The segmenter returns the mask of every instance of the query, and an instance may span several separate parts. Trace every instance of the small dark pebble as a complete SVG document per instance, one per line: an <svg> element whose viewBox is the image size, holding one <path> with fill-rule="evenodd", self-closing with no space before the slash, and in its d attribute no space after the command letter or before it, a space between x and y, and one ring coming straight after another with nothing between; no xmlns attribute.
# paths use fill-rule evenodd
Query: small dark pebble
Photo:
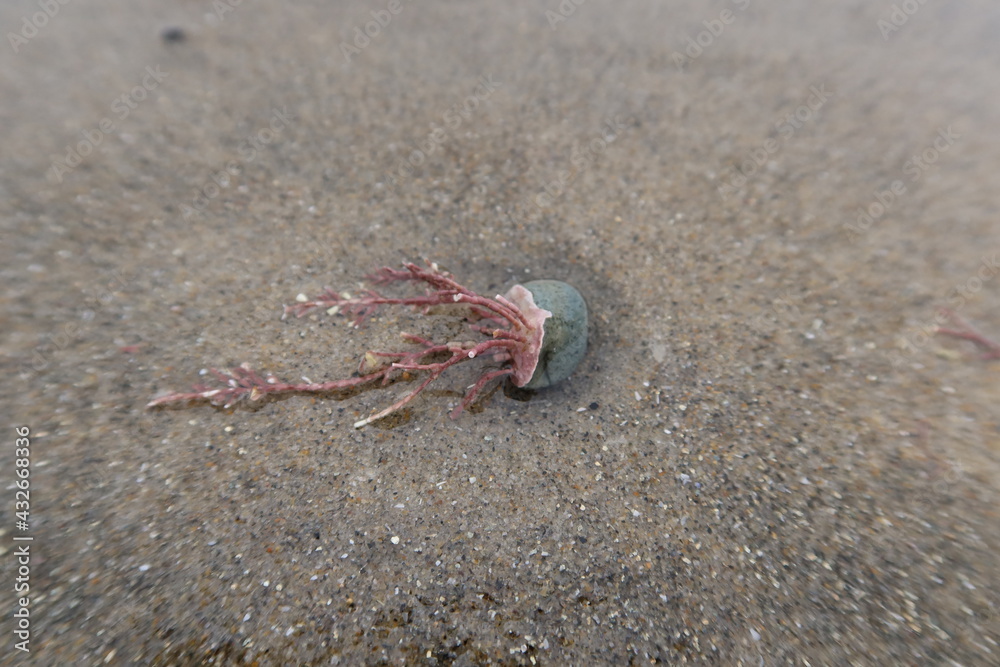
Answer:
<svg viewBox="0 0 1000 667"><path fill-rule="evenodd" d="M588 406L590 411L591 410L596 410L599 408L599 404L597 402L593 402Z"/></svg>
<svg viewBox="0 0 1000 667"><path fill-rule="evenodd" d="M161 37L164 42L169 43L180 43L186 41L187 36L184 30L179 27L169 27L161 30Z"/></svg>

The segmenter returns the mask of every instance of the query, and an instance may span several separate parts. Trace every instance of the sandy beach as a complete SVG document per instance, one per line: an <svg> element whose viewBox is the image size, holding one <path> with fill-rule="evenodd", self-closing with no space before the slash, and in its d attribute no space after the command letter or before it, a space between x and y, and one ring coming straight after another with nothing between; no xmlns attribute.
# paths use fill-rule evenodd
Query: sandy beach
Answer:
<svg viewBox="0 0 1000 667"><path fill-rule="evenodd" d="M1000 663L1000 360L982 359L988 347L935 332L964 321L1000 341L1000 86L1000 9L995 2L674 2L254 2L88 3L24 0L0 6L5 45L0 50L0 276L4 516L0 531L4 647L0 665L339 665L988 665ZM356 329L339 313L282 318L283 306L328 287L357 293L371 270L427 258L487 297L534 279L565 280L585 295L591 318L587 355L569 380L535 393L499 386L454 420L448 414L491 361L477 359L451 369L397 416L355 430L352 426L412 388L416 378L338 395L146 409L150 399L206 381L202 369L252 366L293 381L348 378L368 349L405 349L400 331L449 341L470 336L454 309L385 309Z"/></svg>

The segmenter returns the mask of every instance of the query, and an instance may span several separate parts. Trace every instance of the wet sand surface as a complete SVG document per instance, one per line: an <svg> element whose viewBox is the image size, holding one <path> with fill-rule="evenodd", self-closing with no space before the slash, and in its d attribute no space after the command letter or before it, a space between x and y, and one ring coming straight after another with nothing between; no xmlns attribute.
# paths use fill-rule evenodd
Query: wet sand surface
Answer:
<svg viewBox="0 0 1000 667"><path fill-rule="evenodd" d="M4 3L0 16L7 42L0 51L0 209L5 508L14 509L15 426L30 427L30 529L4 514L0 571L8 584L18 576L15 536L30 536L30 656L14 650L13 617L5 612L3 664L987 664L1000 663L999 362L980 361L971 342L932 335L942 305L1000 337L1000 187L999 10L994 2L883 3L563 2L509 3L66 3L42 22L36 2ZM410 383L334 397L297 397L251 405L146 410L150 398L199 382L199 369L244 363L289 379L347 377L368 348L400 348L399 330L448 339L467 337L453 313L387 310L357 330L336 314L281 320L282 305L328 286L352 290L370 269L427 257L472 288L491 296L527 279L556 278L580 288L593 315L588 354L568 382L525 398L500 389L454 421L447 414L490 360L454 368L398 418L355 431L351 423L392 402Z"/></svg>

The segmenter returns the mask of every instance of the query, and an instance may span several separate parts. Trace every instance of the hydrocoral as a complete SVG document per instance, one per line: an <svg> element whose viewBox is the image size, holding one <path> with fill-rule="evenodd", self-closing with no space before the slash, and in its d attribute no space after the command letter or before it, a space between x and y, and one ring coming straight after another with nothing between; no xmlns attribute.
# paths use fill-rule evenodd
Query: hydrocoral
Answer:
<svg viewBox="0 0 1000 667"><path fill-rule="evenodd" d="M151 401L149 407L181 402L204 401L226 408L243 399L253 401L280 394L325 393L380 381L383 386L405 373L424 371L427 375L412 390L390 406L354 424L356 429L396 412L404 407L450 367L483 355L490 355L502 366L482 373L450 415L455 418L472 403L485 386L494 379L511 376L515 386L523 386L531 380L538 362L544 335L544 321L553 314L535 305L530 292L517 284L506 296L484 297L461 285L432 262L425 268L406 262L401 270L385 267L366 277L371 286L356 297L328 289L316 297L284 308L283 320L290 314L299 317L319 309L353 316L353 326L359 326L383 305L401 305L419 307L425 315L434 306L462 304L471 318L488 324L468 323L471 330L488 338L477 341L457 341L438 343L413 334L401 332L401 337L419 347L407 352L368 351L361 360L356 375L345 379L319 383L287 383L270 374L262 375L246 364L227 372L211 368L210 373L220 384L216 386L196 384L191 392L171 393ZM424 284L426 288L423 295L403 297L384 296L375 287L407 282Z"/></svg>

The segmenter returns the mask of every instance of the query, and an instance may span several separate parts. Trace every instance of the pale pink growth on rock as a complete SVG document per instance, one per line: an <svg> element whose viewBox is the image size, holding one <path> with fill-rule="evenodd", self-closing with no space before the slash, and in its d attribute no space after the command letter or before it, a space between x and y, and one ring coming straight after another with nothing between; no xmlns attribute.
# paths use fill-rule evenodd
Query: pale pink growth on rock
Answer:
<svg viewBox="0 0 1000 667"><path fill-rule="evenodd" d="M544 337L544 331L543 327L545 320L552 316L552 313L537 306L531 293L521 285L514 285L508 292L507 298L497 295L497 300L520 311L528 322L529 344L513 349L509 353L513 361L514 372L513 379L516 386L523 386L528 383L534 374L539 358L538 351L542 349Z"/></svg>

